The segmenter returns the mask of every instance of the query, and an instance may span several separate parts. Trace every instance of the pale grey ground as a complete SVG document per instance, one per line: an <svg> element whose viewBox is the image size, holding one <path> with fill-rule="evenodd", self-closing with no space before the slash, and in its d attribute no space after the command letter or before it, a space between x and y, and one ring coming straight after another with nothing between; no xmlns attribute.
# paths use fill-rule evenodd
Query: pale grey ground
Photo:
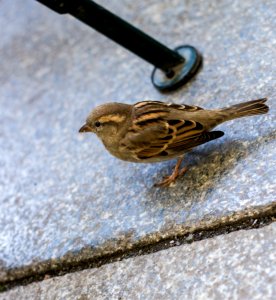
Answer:
<svg viewBox="0 0 276 300"><path fill-rule="evenodd" d="M190 44L198 48L204 56L204 67L196 79L187 86L169 95L163 95L154 89L150 81L151 66L86 26L68 16L61 16L52 12L35 1L0 1L1 60L0 77L0 112L1 116L0 151L0 281L22 277L32 270L36 272L45 268L52 268L57 261L79 260L131 247L140 241L153 242L163 237L183 232L189 227L196 228L222 223L232 214L236 214L236 219L244 216L245 211L250 214L258 213L275 204L276 152L275 134L276 36L275 1L240 1L236 0L212 1L148 0L138 1L98 1L172 48L182 44ZM95 137L78 135L78 130L89 112L95 105L114 100L132 103L145 99L153 99L198 105L209 108L216 108L264 96L268 97L271 110L268 115L240 120L222 125L219 129L226 132L224 137L198 149L185 158L190 170L173 188L161 190L151 186L169 172L175 162L150 165L132 164L119 161L109 156Z"/></svg>
<svg viewBox="0 0 276 300"><path fill-rule="evenodd" d="M252 300L263 299L270 300L275 299L276 289L276 270L275 266L276 256L276 222L261 229L246 231L239 231L231 234L210 239L161 251L157 253L125 260L103 266L97 269L86 270L28 285L24 287L19 287L0 295L1 300L7 299L11 300L16 299L64 299L68 300L73 299L85 300L92 299L126 300L145 299L190 299L213 299Z"/></svg>

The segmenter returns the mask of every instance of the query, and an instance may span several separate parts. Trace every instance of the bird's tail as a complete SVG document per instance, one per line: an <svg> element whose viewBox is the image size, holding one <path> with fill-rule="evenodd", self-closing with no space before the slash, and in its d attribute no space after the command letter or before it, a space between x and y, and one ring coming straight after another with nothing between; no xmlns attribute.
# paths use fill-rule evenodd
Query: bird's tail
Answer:
<svg viewBox="0 0 276 300"><path fill-rule="evenodd" d="M223 113L225 117L224 121L227 121L238 118L243 117L255 115L264 114L268 112L269 108L265 103L267 100L267 98L261 98L263 99L254 100L246 102L231 106L227 108L223 108L219 111L223 112Z"/></svg>

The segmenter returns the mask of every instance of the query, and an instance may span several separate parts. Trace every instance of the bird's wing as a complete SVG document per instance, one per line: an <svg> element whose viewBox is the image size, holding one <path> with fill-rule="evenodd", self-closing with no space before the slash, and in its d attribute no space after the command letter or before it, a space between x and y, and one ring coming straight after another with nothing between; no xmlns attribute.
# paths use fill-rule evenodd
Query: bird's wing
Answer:
<svg viewBox="0 0 276 300"><path fill-rule="evenodd" d="M198 106L184 104L166 103L159 101L151 101L145 100L134 104L133 108L137 116L146 112L157 110L159 109L162 110L174 109L184 111L194 112L199 110L203 110L204 109Z"/></svg>
<svg viewBox="0 0 276 300"><path fill-rule="evenodd" d="M168 157L183 153L192 148L217 138L223 135L223 132L219 131L208 132L202 124L191 119L177 119L173 118L172 109L190 111L190 112L203 109L199 107L186 105L168 104L157 101L143 101L134 105L133 114L133 122L126 135L121 142L121 147L131 152L134 158L143 160L153 158L168 156Z"/></svg>

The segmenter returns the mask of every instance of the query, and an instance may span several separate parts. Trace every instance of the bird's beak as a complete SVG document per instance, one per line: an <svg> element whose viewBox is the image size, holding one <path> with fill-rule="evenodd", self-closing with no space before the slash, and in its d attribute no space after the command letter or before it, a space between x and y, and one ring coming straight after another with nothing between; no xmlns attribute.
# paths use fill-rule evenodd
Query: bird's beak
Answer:
<svg viewBox="0 0 276 300"><path fill-rule="evenodd" d="M93 129L86 124L84 124L79 130L80 133L89 132L93 132Z"/></svg>

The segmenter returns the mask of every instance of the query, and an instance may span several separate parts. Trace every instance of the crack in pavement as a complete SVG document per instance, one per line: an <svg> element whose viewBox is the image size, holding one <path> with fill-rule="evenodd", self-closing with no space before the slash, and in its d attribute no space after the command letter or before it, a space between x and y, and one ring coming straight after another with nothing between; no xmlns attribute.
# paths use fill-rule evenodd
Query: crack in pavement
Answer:
<svg viewBox="0 0 276 300"><path fill-rule="evenodd" d="M61 276L70 273L80 271L85 269L98 268L103 265L137 256L147 255L159 251L167 249L171 247L187 244L215 237L216 236L230 233L235 231L261 228L270 224L276 221L276 207L273 206L271 210L267 212L263 212L254 216L247 216L241 219L232 221L221 225L210 226L209 228L194 230L193 232L189 232L183 235L178 235L167 237L153 244L141 245L129 250L121 250L114 253L97 258L93 258L82 261L71 263L64 263L54 270L44 270L39 274L26 274L25 277L0 283L0 292L6 291L16 286L23 285L27 285L31 283L48 279L52 277Z"/></svg>

